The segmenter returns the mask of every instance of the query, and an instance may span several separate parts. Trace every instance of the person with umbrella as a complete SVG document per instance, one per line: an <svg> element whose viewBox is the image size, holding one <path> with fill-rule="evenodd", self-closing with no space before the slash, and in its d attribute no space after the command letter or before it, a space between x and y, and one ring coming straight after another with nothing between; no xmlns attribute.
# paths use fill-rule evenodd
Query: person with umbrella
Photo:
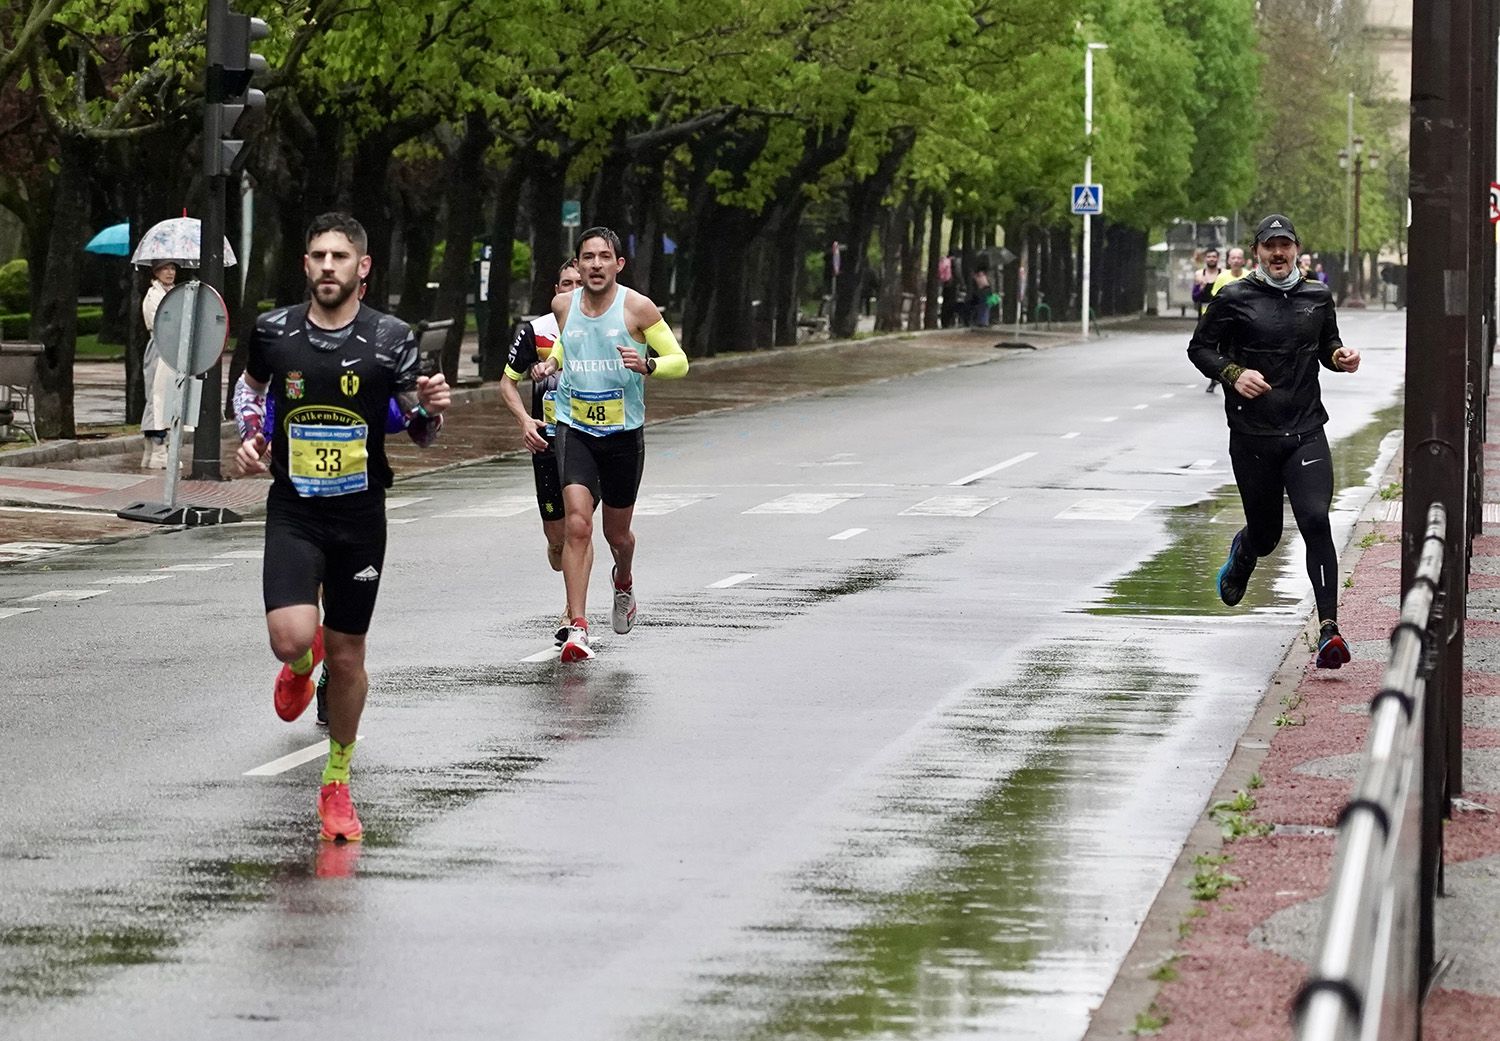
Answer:
<svg viewBox="0 0 1500 1041"><path fill-rule="evenodd" d="M165 469L167 465L166 435L177 409L174 392L175 382L171 368L163 363L154 334L154 324L157 311L166 294L175 285L179 267L173 260L157 260L152 265L152 281L142 301L142 314L149 338L144 359L145 402L140 425L144 441L141 467L151 469Z"/></svg>

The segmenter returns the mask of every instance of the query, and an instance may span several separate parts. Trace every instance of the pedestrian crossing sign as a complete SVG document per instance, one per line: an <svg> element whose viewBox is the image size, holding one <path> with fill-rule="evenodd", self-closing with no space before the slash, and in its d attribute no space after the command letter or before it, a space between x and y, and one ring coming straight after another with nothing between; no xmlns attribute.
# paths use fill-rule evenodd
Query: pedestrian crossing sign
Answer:
<svg viewBox="0 0 1500 1041"><path fill-rule="evenodd" d="M1102 213L1102 184L1073 184L1072 189L1071 212L1075 215L1098 215Z"/></svg>

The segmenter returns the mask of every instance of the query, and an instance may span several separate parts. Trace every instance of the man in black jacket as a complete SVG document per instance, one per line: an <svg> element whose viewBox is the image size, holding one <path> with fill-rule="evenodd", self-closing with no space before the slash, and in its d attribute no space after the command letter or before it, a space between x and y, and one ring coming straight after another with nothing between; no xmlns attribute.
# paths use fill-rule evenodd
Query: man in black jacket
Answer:
<svg viewBox="0 0 1500 1041"><path fill-rule="evenodd" d="M1201 372L1223 384L1230 435L1230 456L1247 523L1233 538L1227 559L1216 575L1219 596L1229 607L1240 603L1258 558L1271 554L1282 537L1282 497L1289 499L1307 550L1307 569L1313 584L1320 624L1316 665L1321 668L1338 668L1351 658L1337 625L1338 562L1329 524L1334 475L1324 428L1328 417L1320 399L1319 368L1352 373L1360 366L1359 350L1341 344L1332 295L1324 283L1302 277L1297 268L1298 238L1289 217L1273 213L1258 224L1253 248L1259 265L1254 274L1223 287L1210 301L1188 346L1188 357Z"/></svg>

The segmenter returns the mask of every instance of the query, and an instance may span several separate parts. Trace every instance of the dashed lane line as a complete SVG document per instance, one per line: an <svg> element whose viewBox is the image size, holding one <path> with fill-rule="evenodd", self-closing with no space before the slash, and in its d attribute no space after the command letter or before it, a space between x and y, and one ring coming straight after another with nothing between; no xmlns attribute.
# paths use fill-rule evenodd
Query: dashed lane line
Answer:
<svg viewBox="0 0 1500 1041"><path fill-rule="evenodd" d="M265 764L244 772L243 776L252 777L275 776L326 755L329 747L327 738L319 742ZM365 741L364 734L358 734L356 741Z"/></svg>
<svg viewBox="0 0 1500 1041"><path fill-rule="evenodd" d="M755 573L736 573L725 578L709 584L706 588L715 589L725 589L742 583L750 579L755 577Z"/></svg>
<svg viewBox="0 0 1500 1041"><path fill-rule="evenodd" d="M839 541L851 539L870 530L866 528L849 528L830 536L828 540L835 541Z"/></svg>
<svg viewBox="0 0 1500 1041"><path fill-rule="evenodd" d="M1030 459L1036 456L1037 452L1025 452L1005 460L999 463L949 483L951 486L963 486Z"/></svg>
<svg viewBox="0 0 1500 1041"><path fill-rule="evenodd" d="M38 601L56 602L81 601L105 594L109 591L105 589L88 590L77 589L73 590L53 590L21 598L20 603Z"/></svg>

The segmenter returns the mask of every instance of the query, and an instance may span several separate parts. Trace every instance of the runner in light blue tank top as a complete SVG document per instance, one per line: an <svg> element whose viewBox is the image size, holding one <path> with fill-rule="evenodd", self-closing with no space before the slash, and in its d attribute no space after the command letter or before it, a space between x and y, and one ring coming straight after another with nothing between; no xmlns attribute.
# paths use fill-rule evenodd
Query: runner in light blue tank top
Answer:
<svg viewBox="0 0 1500 1041"><path fill-rule="evenodd" d="M644 376L625 367L619 349L628 346L644 352L644 345L631 338L625 314L627 298L633 291L619 284L612 305L599 317L588 317L581 306L582 288L572 291L566 329L562 338L564 361L555 395L557 421L597 436L642 428L645 419Z"/></svg>
<svg viewBox="0 0 1500 1041"><path fill-rule="evenodd" d="M592 559L594 513L603 505L603 532L613 558L611 624L616 634L630 633L638 610L633 581L636 539L631 524L644 466L644 378L675 379L687 375L689 360L657 307L648 297L618 284L617 276L625 266L619 236L609 228L594 227L581 234L576 261L583 287L553 299L553 312L561 334L538 376L560 373L554 396L557 428L554 446L565 514L562 562L570 621L557 631L563 662L583 662L595 656L589 642L586 603ZM598 312L597 318L585 313L585 308Z"/></svg>

